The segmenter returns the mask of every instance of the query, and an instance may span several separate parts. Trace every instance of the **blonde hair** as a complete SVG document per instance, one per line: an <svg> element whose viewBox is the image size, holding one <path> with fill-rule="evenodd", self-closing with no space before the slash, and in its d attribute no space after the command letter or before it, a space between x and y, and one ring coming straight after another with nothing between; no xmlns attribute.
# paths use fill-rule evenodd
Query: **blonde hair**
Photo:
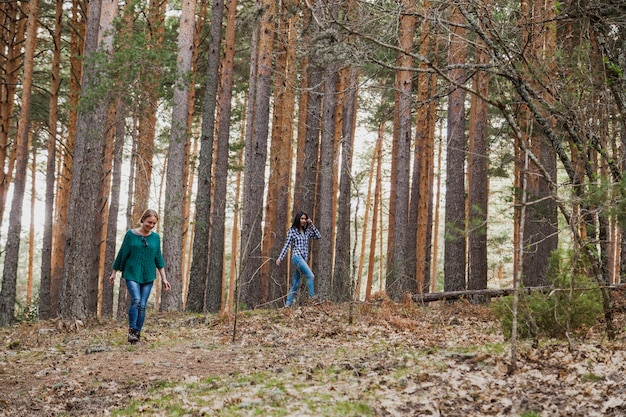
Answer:
<svg viewBox="0 0 626 417"><path fill-rule="evenodd" d="M149 217L155 217L157 220L158 222L159 218L158 214L155 210L151 209L146 209L142 214L140 219L140 223L142 223Z"/></svg>

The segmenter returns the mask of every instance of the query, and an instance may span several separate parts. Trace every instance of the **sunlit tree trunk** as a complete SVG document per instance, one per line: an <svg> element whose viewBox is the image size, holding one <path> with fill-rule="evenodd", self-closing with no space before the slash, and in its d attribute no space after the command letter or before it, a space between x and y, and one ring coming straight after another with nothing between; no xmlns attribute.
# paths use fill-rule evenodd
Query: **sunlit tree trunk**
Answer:
<svg viewBox="0 0 626 417"><path fill-rule="evenodd" d="M0 326L5 326L13 322L16 297L17 275L19 256L20 237L22 225L22 209L27 178L29 138L31 101L33 81L33 68L36 46L38 21L37 23L38 0L31 0L28 4L28 19L26 33L26 40L24 52L21 106L15 145L15 161L16 168L13 186L13 192L5 252L5 258L2 279L2 288L0 292Z"/></svg>
<svg viewBox="0 0 626 417"><path fill-rule="evenodd" d="M444 262L444 291L456 291L466 289L466 247L465 224L465 164L466 148L465 125L465 91L459 86L465 83L465 73L461 66L465 63L466 55L465 30L463 26L463 18L456 6L452 6L450 10L451 35L448 46L448 64L454 67L449 72L449 78L456 84L450 85L451 90L448 97L447 144L446 156L445 237Z"/></svg>

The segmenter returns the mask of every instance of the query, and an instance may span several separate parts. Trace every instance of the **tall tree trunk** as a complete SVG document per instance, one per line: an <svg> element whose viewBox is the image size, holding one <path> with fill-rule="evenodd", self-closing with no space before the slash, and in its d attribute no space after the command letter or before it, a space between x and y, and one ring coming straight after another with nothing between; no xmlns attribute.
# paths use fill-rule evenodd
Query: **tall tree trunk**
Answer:
<svg viewBox="0 0 626 417"><path fill-rule="evenodd" d="M190 130L188 125L189 97L189 83L187 79L192 66L193 43L196 0L185 0L182 4L178 41L177 78L174 88L171 130L167 163L166 185L167 191L165 198L163 242L163 256L166 263L165 271L171 286L171 291L163 293L160 307L162 311L182 311L182 290L183 244L184 240L183 231L183 203L185 199L185 188L184 190L186 160Z"/></svg>
<svg viewBox="0 0 626 417"><path fill-rule="evenodd" d="M386 123L385 120L381 120L378 131L378 135L373 159L376 164L374 199L372 210L372 228L370 240L370 247L368 259L367 281L365 293L365 299L369 300L372 294L373 278L375 266L378 225L379 209L381 198L382 166L381 168L382 156L382 145ZM379 274L379 284L382 280L382 274ZM379 261L381 265L383 262L382 256Z"/></svg>
<svg viewBox="0 0 626 417"><path fill-rule="evenodd" d="M444 291L450 291L466 290L466 248L465 225L465 154L466 149L465 126L464 90L460 87L465 81L464 71L461 67L465 62L466 53L465 32L462 15L456 6L452 6L451 15L451 29L452 35L449 42L448 60L450 66L455 67L450 72L449 77L455 84L450 87L451 91L448 97L448 106L446 180L444 272Z"/></svg>
<svg viewBox="0 0 626 417"><path fill-rule="evenodd" d="M473 95L471 99L470 122L469 132L470 136L470 147L468 167L469 172L468 221L469 226L468 233L468 290L486 289L488 268L487 259L487 233L489 182L488 175L488 123L489 119L487 104L483 99L488 97L488 75L484 72L476 72L473 79L474 90L481 96ZM483 49L476 50L476 64L485 66L488 62L488 58ZM475 301L482 302L487 301L482 297L478 297ZM484 45L478 40L479 48Z"/></svg>
<svg viewBox="0 0 626 417"><path fill-rule="evenodd" d="M274 32L275 4L272 0L257 0L259 10L263 11L260 17L257 51L257 65L254 98L248 104L253 110L252 130L246 132L246 140L244 174L243 209L241 236L241 280L240 284L241 300L249 308L256 308L261 302L261 278L259 273L263 262L261 249L262 243L263 199L265 188L265 168L267 157L267 145L269 125L269 101L271 88L272 58L272 49Z"/></svg>
<svg viewBox="0 0 626 417"><path fill-rule="evenodd" d="M318 166L318 159L320 136L321 112L322 93L321 89L322 83L322 70L314 66L310 66L308 75L309 83L308 99L306 109L307 113L306 118L306 127L302 174L300 183L296 185L296 193L300 197L294 200L299 202L300 206L294 206L294 212L303 211L307 212L310 216L314 216L314 212Z"/></svg>
<svg viewBox="0 0 626 417"><path fill-rule="evenodd" d="M292 0L281 2L276 39L276 78L274 82L274 112L273 116L269 179L263 248L263 256L273 260L278 257L286 238L290 214L291 196L290 197L293 154L294 119L296 75L296 52L295 47L297 32L298 14L288 12L298 4ZM268 262L263 271L268 277L267 301L276 307L283 306L282 298L287 292L287 280L284 275L289 263L285 263L283 267L276 267L274 262Z"/></svg>
<svg viewBox="0 0 626 417"><path fill-rule="evenodd" d="M85 57L81 93L81 103L78 114L76 142L73 158L74 164L71 186L65 252L60 299L61 315L66 318L86 319L89 315L95 315L97 306L97 289L92 284L98 280L100 239L93 238L99 236L103 225L96 222L102 209L98 200L101 183L104 177L102 161L103 156L109 98L107 94L93 94L101 89L106 76L96 58L100 25L101 8L102 4L100 0L92 2L88 9L87 28L85 42Z"/></svg>
<svg viewBox="0 0 626 417"><path fill-rule="evenodd" d="M528 205L526 215L523 246L525 251L522 266L522 277L524 286L539 286L548 284L549 258L558 245L558 234L557 213L555 201L551 198L552 192L550 182L556 180L556 154L544 134L534 122L529 119L525 129L531 144L532 150L552 178L547 179L540 175L532 175L539 173L539 168L531 163L527 184ZM523 10L523 15L531 18L525 26L529 30L526 34L534 48L527 53L535 54L535 59L542 60L551 60L555 53L554 43L556 32L554 20L554 2L550 0L546 2L531 3L529 10ZM546 67L551 67L550 62L545 62ZM545 99L550 100L547 93Z"/></svg>
<svg viewBox="0 0 626 417"><path fill-rule="evenodd" d="M333 276L333 296L336 301L351 301L354 297L352 285L351 250L351 232L350 227L351 223L352 183L352 164L353 150L356 122L356 114L359 71L355 68L349 67L342 70L341 75L345 81L343 90L345 90L344 99L341 104L343 109L341 144L341 157L338 205L338 211L335 254L335 264Z"/></svg>
<svg viewBox="0 0 626 417"><path fill-rule="evenodd" d="M6 50L6 56L0 53L0 68L1 72L0 85L0 225L4 218L8 188L12 182L15 159L14 147L9 145L9 135L13 129L11 125L13 118L13 114L16 90L18 85L19 69L22 64L22 47L26 30L27 16L20 9L17 2L4 3L5 9L3 15L4 19L0 31Z"/></svg>
<svg viewBox="0 0 626 417"><path fill-rule="evenodd" d="M213 212L211 217L212 225L210 236L210 251L208 275L208 289L206 299L206 310L215 314L222 308L224 267L225 239L225 219L228 176L229 142L231 120L231 110L233 83L233 71L235 50L236 28L237 0L230 0L227 7L227 19L225 39L225 52L221 67L221 86L219 108L218 132L214 180L215 178Z"/></svg>
<svg viewBox="0 0 626 417"><path fill-rule="evenodd" d="M318 269L316 273L317 295L322 299L330 299L333 294L332 275L332 259L333 259L331 238L333 225L331 220L332 208L333 181L334 175L333 171L334 151L334 121L336 101L336 89L337 73L333 65L329 64L325 72L322 120L320 147L319 172L318 176L319 180L319 206L316 211L317 226L322 237L318 244Z"/></svg>
<svg viewBox="0 0 626 417"><path fill-rule="evenodd" d="M5 326L13 323L16 295L17 273L19 257L20 238L22 223L22 208L25 191L28 162L29 135L31 102L33 81L33 71L38 25L37 18L38 0L31 0L28 5L28 17L24 55L23 86L21 100L21 108L15 145L16 161L16 168L11 209L9 219L9 225L5 250L5 258L2 278L2 288L0 292L0 326Z"/></svg>
<svg viewBox="0 0 626 417"><path fill-rule="evenodd" d="M28 248L27 282L26 297L26 302L25 304L27 308L31 308L33 296L33 278L35 235L35 215L36 193L36 182L37 160L37 149L35 148L32 153L31 170L31 189L30 212ZM30 139L29 149L32 147L32 135L29 135Z"/></svg>
<svg viewBox="0 0 626 417"><path fill-rule="evenodd" d="M57 157L56 144L58 137L59 92L61 83L60 72L61 50L61 40L63 8L63 0L56 0L55 23L53 34L52 66L51 71L48 130L49 131L47 149L46 179L44 227L41 258L42 256L39 298L39 317L44 320L51 318L51 289L52 267L53 229L55 175Z"/></svg>
<svg viewBox="0 0 626 417"><path fill-rule="evenodd" d="M72 16L70 38L70 66L68 131L66 137L61 156L62 161L57 183L56 204L53 237L51 292L51 317L56 317L60 311L60 297L67 236L68 217L70 202L71 182L74 169L74 152L77 132L76 131L83 65L83 61L81 57L84 44L86 25L85 20L81 18L79 0L73 0L72 5Z"/></svg>
<svg viewBox="0 0 626 417"><path fill-rule="evenodd" d="M240 222L239 218L240 210L242 171L238 169L236 176L235 183L235 187L233 223L231 238L231 254L229 280L227 302L224 310L232 312L234 308L235 299L236 281L238 272L237 265L240 231L239 226ZM243 150L240 148L237 156L238 166L242 166L243 160Z"/></svg>
<svg viewBox="0 0 626 417"><path fill-rule="evenodd" d="M132 207L132 219L137 222L145 210L149 208L154 152L158 104L158 92L161 82L160 62L153 62L148 65L144 65L141 69L140 79L144 87L145 96L140 104L139 125L137 140L136 174L134 178L134 203ZM145 35L147 39L146 47L151 50L162 50L165 37L165 15L167 2L162 0L150 0L147 8L147 27ZM140 13L146 13L143 9Z"/></svg>
<svg viewBox="0 0 626 417"><path fill-rule="evenodd" d="M114 261L116 248L118 221L117 222L120 205L120 200L122 169L123 151L125 136L125 106L122 100L118 100L116 111L115 134L113 156L113 165L111 179L111 189L107 220L107 233L105 241L106 246L104 264L105 278L106 276L106 271L110 271ZM106 278L103 282L102 308L101 313L103 317L113 317L113 298L114 294L113 287ZM126 289L123 284L119 289L120 293Z"/></svg>
<svg viewBox="0 0 626 417"><path fill-rule="evenodd" d="M206 308L206 296L209 258L210 220L211 213L212 176L215 130L215 116L217 104L217 95L219 80L219 69L222 21L224 5L223 0L214 0L213 5L211 25L211 32L207 62L206 80L202 119L202 130L200 142L200 155L198 165L198 178L196 204L196 215L194 228L193 257L190 273L189 290L186 307L187 311L196 312L203 312Z"/></svg>
<svg viewBox="0 0 626 417"><path fill-rule="evenodd" d="M434 126L436 118L435 109L430 103L435 102L436 88L436 75L425 71L419 74L418 82L414 160L409 221L409 247L415 247L415 255L414 262L409 263L410 270L415 270L416 289L418 293L428 292L430 276L430 256L432 249L432 189L434 153ZM424 19L421 26L422 38L420 48L420 54L434 61L434 35L431 31L429 19ZM430 1L425 1L422 8L427 11L430 6ZM423 70L427 69L427 63L420 62L419 67Z"/></svg>
<svg viewBox="0 0 626 417"><path fill-rule="evenodd" d="M396 108L394 118L394 147L395 163L392 167L393 175L395 182L394 209L390 222L393 221L393 236L389 242L391 257L388 261L386 291L392 299L399 300L404 292L416 292L416 284L409 267L412 263L409 259L414 257L414 249L409 250L408 226L409 214L409 192L412 104L412 72L403 68L410 68L413 62L410 52L413 47L413 38L415 30L415 3L411 0L404 0L401 5L402 11L400 18L399 48L403 51L398 59L398 68L395 81L396 95Z"/></svg>
<svg viewBox="0 0 626 417"><path fill-rule="evenodd" d="M113 128L115 126L116 112L115 103L108 103L106 126L112 127L104 131L104 143L102 165L103 177L100 188L98 199L98 206L103 208L98 213L96 220L97 224L104 225L100 231L99 250L99 269L98 280L91 283L97 293L97 305L101 306L104 301L105 289L107 296L112 308L112 298L113 290L111 285L105 277L106 242L108 231L108 210L109 196L111 193L111 174L114 155L115 132ZM113 21L117 17L119 9L117 0L105 0L102 4L102 9L100 22L101 50L113 54Z"/></svg>

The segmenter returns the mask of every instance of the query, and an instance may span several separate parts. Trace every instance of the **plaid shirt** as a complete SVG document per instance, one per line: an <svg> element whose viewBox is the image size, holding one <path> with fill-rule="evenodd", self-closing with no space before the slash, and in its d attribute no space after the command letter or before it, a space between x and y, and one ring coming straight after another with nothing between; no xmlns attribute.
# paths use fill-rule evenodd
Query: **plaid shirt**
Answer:
<svg viewBox="0 0 626 417"><path fill-rule="evenodd" d="M299 229L289 228L285 244L278 259L279 261L283 260L290 246L292 246L292 258L295 256L300 256L307 261L309 248L309 238L316 239L320 239L321 235L317 228L312 223L305 231L304 233L300 233Z"/></svg>

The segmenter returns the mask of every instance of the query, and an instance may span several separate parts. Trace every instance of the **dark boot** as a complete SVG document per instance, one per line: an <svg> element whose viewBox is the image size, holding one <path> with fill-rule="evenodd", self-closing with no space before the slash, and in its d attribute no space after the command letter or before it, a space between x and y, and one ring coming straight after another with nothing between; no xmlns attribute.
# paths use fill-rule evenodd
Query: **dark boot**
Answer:
<svg viewBox="0 0 626 417"><path fill-rule="evenodd" d="M138 342L139 340L139 332L134 329L130 328L129 328L128 332L128 336L127 339L130 344L134 344Z"/></svg>

